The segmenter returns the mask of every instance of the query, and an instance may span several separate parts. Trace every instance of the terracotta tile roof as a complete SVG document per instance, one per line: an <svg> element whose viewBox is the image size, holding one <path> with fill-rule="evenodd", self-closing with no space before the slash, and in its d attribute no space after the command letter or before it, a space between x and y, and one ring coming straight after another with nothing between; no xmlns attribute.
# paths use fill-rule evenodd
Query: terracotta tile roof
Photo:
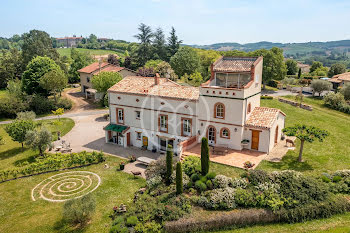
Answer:
<svg viewBox="0 0 350 233"><path fill-rule="evenodd" d="M222 57L216 61L213 65L213 69L214 71L229 72L250 72L253 64L259 58L257 57Z"/></svg>
<svg viewBox="0 0 350 233"><path fill-rule="evenodd" d="M114 72L118 72L126 68L124 67L120 67L113 65L109 65L111 66L107 66L101 69L101 71ZM96 75L100 73L100 72L98 69L97 72L93 74Z"/></svg>
<svg viewBox="0 0 350 233"><path fill-rule="evenodd" d="M255 107L253 111L250 115L248 119L245 123L246 128L247 127L251 127L258 128L267 129L271 128L277 117L279 113L283 114L285 117L285 115L281 110L273 108L261 107Z"/></svg>
<svg viewBox="0 0 350 233"><path fill-rule="evenodd" d="M328 81L333 82L339 83L343 81L350 81L350 72L345 72L347 73L343 73L341 74L335 75Z"/></svg>
<svg viewBox="0 0 350 233"><path fill-rule="evenodd" d="M78 72L85 73L92 73L98 70L99 68L99 62L94 62L96 63L93 63L79 70L78 71ZM102 62L101 65L101 69L109 65L110 65L110 64L106 62Z"/></svg>
<svg viewBox="0 0 350 233"><path fill-rule="evenodd" d="M159 78L159 84L155 86L155 77L130 76L128 76L113 86L107 91L112 92L147 95L163 97L179 99L188 100L198 100L199 96L199 88L193 87L183 86L171 81L164 78Z"/></svg>

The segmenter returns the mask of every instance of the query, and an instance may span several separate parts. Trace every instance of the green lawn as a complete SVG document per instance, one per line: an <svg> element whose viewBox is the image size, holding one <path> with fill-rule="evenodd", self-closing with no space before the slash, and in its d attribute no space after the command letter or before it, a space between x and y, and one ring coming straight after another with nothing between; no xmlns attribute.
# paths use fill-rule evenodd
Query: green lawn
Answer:
<svg viewBox="0 0 350 233"><path fill-rule="evenodd" d="M123 53L118 52L111 50L92 49L77 48L76 48L78 51L83 52L87 52L91 55L99 55L114 54L118 54L119 56L123 56ZM65 56L70 57L70 53L71 49L69 48L58 48L57 50L60 55L61 56Z"/></svg>
<svg viewBox="0 0 350 233"><path fill-rule="evenodd" d="M87 171L94 172L100 176L102 181L101 185L92 193L96 200L96 211L90 224L83 230L78 230L66 225L62 223L62 209L63 203L50 202L40 199L36 201L31 201L31 190L39 183L43 180L53 175L62 172L56 172L10 181L0 184L0 232L7 233L17 232L36 233L65 232L84 232L88 233L103 232L108 232L110 227L111 221L109 217L113 207L122 203L127 205L131 203L133 199L133 193L137 191L141 186L145 185L145 180L138 178L134 179L132 175L116 170L116 166L121 160L119 158L108 156L107 161L101 164L93 165L88 167L72 170ZM110 164L110 168L104 169L104 163Z"/></svg>
<svg viewBox="0 0 350 233"><path fill-rule="evenodd" d="M5 131L4 129L5 125L0 125L0 135L3 136L5 143L4 145L0 145L0 170L4 170L12 167L21 162L28 161L32 161L34 156L37 155L38 152L30 149L25 146L23 151L20 143L13 141ZM62 136L68 133L72 129L74 125L74 120L67 118L62 118L58 124L56 120L43 120L36 122L46 127L53 133L53 139L56 140L57 138L57 131L60 131Z"/></svg>
<svg viewBox="0 0 350 233"><path fill-rule="evenodd" d="M344 169L349 169L350 161L350 148L349 144L350 132L350 115L344 114L334 110L332 110L322 106L322 101L317 99L305 98L305 103L314 105L314 111L309 111L294 107L288 104L282 103L277 100L262 100L260 105L265 106L278 108L287 114L286 121L286 127L291 126L298 123L303 124L312 125L329 131L330 135L322 142L305 143L303 156L304 162L300 163L297 162L297 158L299 150L299 140L297 140L297 147L295 151L289 151L282 161L277 163L264 161L257 168L271 171L276 170L280 170L291 169L304 172L310 174L322 174L320 173Z"/></svg>

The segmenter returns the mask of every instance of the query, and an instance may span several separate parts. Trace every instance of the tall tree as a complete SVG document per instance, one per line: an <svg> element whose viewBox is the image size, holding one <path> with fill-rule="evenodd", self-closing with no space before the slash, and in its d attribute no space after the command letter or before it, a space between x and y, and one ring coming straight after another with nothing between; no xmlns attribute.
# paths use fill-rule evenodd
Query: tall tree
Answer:
<svg viewBox="0 0 350 233"><path fill-rule="evenodd" d="M312 81L310 86L313 90L313 96L315 92L316 93L319 93L319 96L321 96L322 92L331 90L333 84L328 81L323 80L319 79L316 79Z"/></svg>
<svg viewBox="0 0 350 233"><path fill-rule="evenodd" d="M103 93L103 99L108 89L121 80L122 80L122 76L117 72L109 72L103 71L98 74L93 76L92 81L91 79L92 87L95 89L99 92Z"/></svg>
<svg viewBox="0 0 350 233"><path fill-rule="evenodd" d="M159 63L155 69L155 72L158 73L159 73L160 77L163 77L168 78L174 81L177 80L178 76L176 75L174 71L171 67L170 64L164 61L160 63Z"/></svg>
<svg viewBox="0 0 350 233"><path fill-rule="evenodd" d="M301 78L302 72L301 68L299 68L298 73L298 79L300 79Z"/></svg>
<svg viewBox="0 0 350 233"><path fill-rule="evenodd" d="M13 48L9 50L2 50L2 54L0 56L0 88L2 88L6 87L8 81L11 80L18 78L18 80L21 76L24 70L24 66L22 56L20 51L15 48Z"/></svg>
<svg viewBox="0 0 350 233"><path fill-rule="evenodd" d="M39 150L39 155L43 156L43 154L48 147L49 147L52 142L52 135L50 131L45 128L42 128L38 130L32 130L27 132L25 136L25 141L27 145L32 147L32 149L37 150L35 149Z"/></svg>
<svg viewBox="0 0 350 233"><path fill-rule="evenodd" d="M174 27L172 27L170 34L170 36L168 38L168 51L169 53L168 62L172 56L176 54L176 53L179 49L182 42L182 40L179 40L177 34L176 36L176 31Z"/></svg>
<svg viewBox="0 0 350 233"><path fill-rule="evenodd" d="M286 76L287 70L284 60L283 53L283 49L277 48L278 47L274 47L269 50L263 49L258 50L253 52L252 55L257 56L263 56L263 68L262 81L264 86L262 87L264 88L268 81L272 79L275 80L282 80Z"/></svg>
<svg viewBox="0 0 350 233"><path fill-rule="evenodd" d="M68 73L69 75L69 83L74 83L79 82L80 78L78 70L92 63L93 61L93 59L89 53L80 52L76 49L72 48L74 49L71 49L71 56L72 60L73 60Z"/></svg>
<svg viewBox="0 0 350 233"><path fill-rule="evenodd" d="M178 195L183 193L183 180L182 169L181 162L178 162L176 166L176 194L178 194Z"/></svg>
<svg viewBox="0 0 350 233"><path fill-rule="evenodd" d="M21 143L23 149L23 144L25 140L26 133L34 129L34 125L33 121L29 120L16 120L6 126L5 129L5 130L13 140L18 142Z"/></svg>
<svg viewBox="0 0 350 233"><path fill-rule="evenodd" d="M328 77L330 77L330 78L334 76L335 75L343 73L347 72L346 71L346 66L344 64L340 63L335 63L337 64L333 64L330 68L328 73Z"/></svg>
<svg viewBox="0 0 350 233"><path fill-rule="evenodd" d="M194 49L186 46L187 47L181 47L175 55L171 58L170 63L171 67L173 68L175 72L178 76L182 76L187 73L187 74L191 74L199 70L200 68L200 59L198 55Z"/></svg>
<svg viewBox="0 0 350 233"><path fill-rule="evenodd" d="M22 87L23 91L30 95L34 93L39 94L47 95L49 93L41 86L39 84L40 79L47 73L54 70L62 72L60 68L51 58L47 57L43 57L37 56L28 64L26 69L22 77Z"/></svg>
<svg viewBox="0 0 350 233"><path fill-rule="evenodd" d="M317 61L313 61L311 66L310 69L310 73L312 73L319 68L322 68L323 66L323 64L321 62Z"/></svg>
<svg viewBox="0 0 350 233"><path fill-rule="evenodd" d="M22 52L24 63L25 65L29 63L34 57L39 56L45 56L49 57L54 60L58 60L59 56L58 52L54 49L52 45L52 41L48 33L47 33L43 31L36 30L32 30L28 33L23 34L23 39Z"/></svg>
<svg viewBox="0 0 350 233"><path fill-rule="evenodd" d="M292 59L288 59L285 63L286 63L287 69L287 75L295 75L298 71L297 63L296 61Z"/></svg>
<svg viewBox="0 0 350 233"><path fill-rule="evenodd" d="M66 76L62 70L60 69L56 69L47 73L41 78L39 82L40 86L46 90L55 97L54 98L54 99L57 104L57 100L56 95L62 91L67 85L68 84L68 80Z"/></svg>
<svg viewBox="0 0 350 233"><path fill-rule="evenodd" d="M283 131L288 136L294 136L299 139L301 143L300 145L300 149L299 153L298 162L302 162L302 157L304 145L305 142L309 142L311 143L315 141L316 139L320 141L321 142L323 141L325 137L329 135L329 133L325 130L320 129L313 126L299 125L300 124L290 127L284 128Z"/></svg>
<svg viewBox="0 0 350 233"><path fill-rule="evenodd" d="M203 137L201 143L201 172L204 177L209 171L209 165L210 161L209 156L209 150L208 139L205 137Z"/></svg>
<svg viewBox="0 0 350 233"><path fill-rule="evenodd" d="M167 52L165 36L163 31L161 28L157 28L155 33L154 34L153 44L154 50L154 59L160 59L164 61L167 60Z"/></svg>
<svg viewBox="0 0 350 233"><path fill-rule="evenodd" d="M173 149L171 145L168 145L167 151L166 154L166 174L165 178L167 185L170 185L171 181L171 177L173 170Z"/></svg>
<svg viewBox="0 0 350 233"><path fill-rule="evenodd" d="M137 50L137 56L138 64L139 66L143 66L147 61L151 59L152 55L152 48L151 44L153 36L154 36L150 27L142 23L138 26L139 33L133 37L137 38L139 40L140 44Z"/></svg>

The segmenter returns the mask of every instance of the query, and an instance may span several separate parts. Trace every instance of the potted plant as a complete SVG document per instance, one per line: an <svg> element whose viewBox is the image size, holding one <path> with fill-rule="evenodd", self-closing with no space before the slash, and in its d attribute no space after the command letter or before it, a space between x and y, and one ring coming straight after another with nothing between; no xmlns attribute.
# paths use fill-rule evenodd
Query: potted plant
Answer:
<svg viewBox="0 0 350 233"><path fill-rule="evenodd" d="M247 146L248 145L250 141L247 139L243 139L241 142L242 146Z"/></svg>
<svg viewBox="0 0 350 233"><path fill-rule="evenodd" d="M129 156L129 160L131 163L136 161L136 156L132 155L133 156Z"/></svg>
<svg viewBox="0 0 350 233"><path fill-rule="evenodd" d="M119 165L120 170L124 170L125 166L125 163L123 162L122 161Z"/></svg>
<svg viewBox="0 0 350 233"><path fill-rule="evenodd" d="M253 162L247 161L245 163L244 161L244 165L243 163L245 169L247 170L253 167L255 164L251 163Z"/></svg>

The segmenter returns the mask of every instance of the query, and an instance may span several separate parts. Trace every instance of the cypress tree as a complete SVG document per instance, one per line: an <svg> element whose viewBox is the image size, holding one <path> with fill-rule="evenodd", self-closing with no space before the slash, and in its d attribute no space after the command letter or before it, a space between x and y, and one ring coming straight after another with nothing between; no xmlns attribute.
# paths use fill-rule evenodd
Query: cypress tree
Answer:
<svg viewBox="0 0 350 233"><path fill-rule="evenodd" d="M201 172L203 176L207 174L209 171L209 150L208 139L205 137L203 137L201 143Z"/></svg>
<svg viewBox="0 0 350 233"><path fill-rule="evenodd" d="M302 71L301 73L301 68L299 68L298 75L298 79L302 78L301 77Z"/></svg>
<svg viewBox="0 0 350 233"><path fill-rule="evenodd" d="M182 169L181 162L178 162L176 166L176 194L182 194L183 192L183 182Z"/></svg>
<svg viewBox="0 0 350 233"><path fill-rule="evenodd" d="M173 155L172 146L170 145L168 145L166 156L166 181L167 185L170 185L171 181L171 177L173 168L172 166L173 160Z"/></svg>

